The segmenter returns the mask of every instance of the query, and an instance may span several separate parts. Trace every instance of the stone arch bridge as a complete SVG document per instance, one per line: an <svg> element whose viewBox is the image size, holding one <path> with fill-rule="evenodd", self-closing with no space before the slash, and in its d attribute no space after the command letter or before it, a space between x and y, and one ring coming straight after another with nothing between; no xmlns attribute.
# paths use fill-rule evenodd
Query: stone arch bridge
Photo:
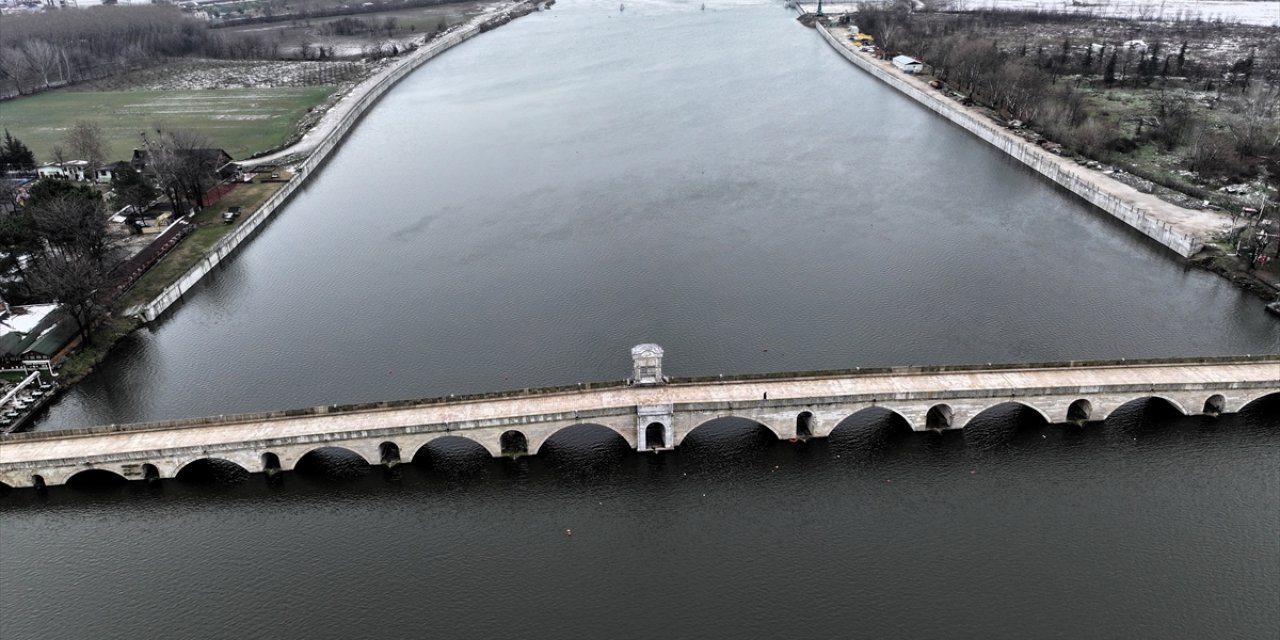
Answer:
<svg viewBox="0 0 1280 640"><path fill-rule="evenodd" d="M1010 402L1030 407L1051 423L1099 421L1125 402L1159 397L1186 415L1234 412L1263 396L1280 393L1280 355L1156 360L885 368L670 380L661 375L662 349L652 344L634 348L635 377L624 381L470 396L340 406L69 430L13 434L0 437L0 482L11 487L40 487L63 484L80 471L103 470L129 478L170 478L195 460L224 459L252 471L291 470L305 454L324 447L340 447L358 454L371 464L394 464L439 438L460 437L476 442L494 456L535 454L554 433L578 424L598 424L613 430L637 450L666 450L678 446L691 431L716 418L741 417L760 423L780 438L826 437L843 419L874 407L894 412L916 431L961 429L979 413Z"/></svg>

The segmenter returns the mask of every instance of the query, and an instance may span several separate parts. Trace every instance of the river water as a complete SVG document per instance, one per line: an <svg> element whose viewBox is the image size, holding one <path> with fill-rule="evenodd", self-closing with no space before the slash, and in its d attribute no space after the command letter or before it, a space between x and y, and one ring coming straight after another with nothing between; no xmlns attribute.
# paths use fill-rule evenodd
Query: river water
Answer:
<svg viewBox="0 0 1280 640"><path fill-rule="evenodd" d="M850 66L775 3L618 3L567 0L451 51L405 80L374 109L316 179L256 239L158 325L138 334L49 412L42 429L614 379L629 375L628 347L643 341L663 344L672 376L910 364L1280 352L1280 332L1256 301L1169 255ZM428 451L389 478L381 469L341 481L360 467L323 455L313 472L229 485L181 480L150 486L55 488L45 497L19 491L0 501L0 638L75 637L690 637L1271 637L1280 620L1280 430L1275 401L1218 421L1170 416L1157 405L1134 405L1081 432L1036 424L1015 413L993 416L962 437L894 435L892 424L862 420L828 442L769 443L747 424L717 424L668 455L636 455L589 428L557 440L547 455L515 462L481 460L474 450Z"/></svg>

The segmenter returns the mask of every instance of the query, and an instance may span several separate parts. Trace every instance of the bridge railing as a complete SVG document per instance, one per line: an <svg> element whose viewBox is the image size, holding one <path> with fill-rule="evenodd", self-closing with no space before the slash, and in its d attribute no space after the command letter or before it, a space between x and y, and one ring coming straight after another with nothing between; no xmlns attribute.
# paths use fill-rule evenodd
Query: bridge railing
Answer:
<svg viewBox="0 0 1280 640"><path fill-rule="evenodd" d="M269 421L288 418L385 411L448 404L535 397L622 388L628 385L627 379L504 391L337 405L138 423L118 424L63 430L30 432L0 435L0 442L71 438L123 432L158 430ZM1262 355L1093 360L996 364L962 364L859 368L670 378L669 385L712 384L728 384L775 380L822 379L873 376L968 372L986 372L1123 367L1203 365L1276 361L1280 381L1280 354ZM1133 385L1132 389L1116 387L1116 391L1137 391L1161 386ZM1018 390L1023 394L1041 390L1027 388Z"/></svg>

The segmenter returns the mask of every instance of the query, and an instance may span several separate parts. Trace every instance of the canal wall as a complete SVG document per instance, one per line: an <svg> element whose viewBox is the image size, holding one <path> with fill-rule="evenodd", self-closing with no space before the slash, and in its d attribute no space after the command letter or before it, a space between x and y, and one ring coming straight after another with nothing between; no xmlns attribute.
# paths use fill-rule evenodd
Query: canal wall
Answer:
<svg viewBox="0 0 1280 640"><path fill-rule="evenodd" d="M977 136L1037 172L1181 256L1185 258L1195 254L1210 241L1209 233L1197 232L1192 224L1179 224L1179 220L1198 215L1080 166L1070 160L1044 150L934 91L917 79L904 76L845 46L823 24L817 23L817 30L833 49L856 66Z"/></svg>
<svg viewBox="0 0 1280 640"><path fill-rule="evenodd" d="M362 93L334 128L330 130L305 160L295 165L295 172L287 183L210 249L207 255L149 302L131 311L145 322L153 322L178 301L226 258L232 254L284 205L327 160L332 152L366 113L391 88L406 76L431 59L460 44L495 27L536 10L537 2L524 0L490 15L480 16L462 28L424 45L410 54L398 65L373 79L373 85L360 89Z"/></svg>

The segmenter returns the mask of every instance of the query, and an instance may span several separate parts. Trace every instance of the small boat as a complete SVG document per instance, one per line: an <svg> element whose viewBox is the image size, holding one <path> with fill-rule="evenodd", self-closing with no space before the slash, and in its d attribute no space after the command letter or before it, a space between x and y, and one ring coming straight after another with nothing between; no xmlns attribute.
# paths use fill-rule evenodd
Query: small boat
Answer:
<svg viewBox="0 0 1280 640"><path fill-rule="evenodd" d="M39 385L39 389L43 391L48 391L53 388L53 384L49 382L41 381Z"/></svg>
<svg viewBox="0 0 1280 640"><path fill-rule="evenodd" d="M18 417L19 413L17 410L11 408L2 415L8 418L14 418Z"/></svg>
<svg viewBox="0 0 1280 640"><path fill-rule="evenodd" d="M1268 304L1265 306L1265 310L1270 313L1275 315L1280 316L1280 301L1276 301Z"/></svg>

